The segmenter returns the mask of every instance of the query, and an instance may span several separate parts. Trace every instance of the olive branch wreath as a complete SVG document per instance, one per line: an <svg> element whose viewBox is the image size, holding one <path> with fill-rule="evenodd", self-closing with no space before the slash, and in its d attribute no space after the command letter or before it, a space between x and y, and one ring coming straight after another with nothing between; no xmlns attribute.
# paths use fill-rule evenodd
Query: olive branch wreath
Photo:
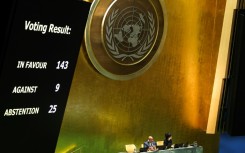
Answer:
<svg viewBox="0 0 245 153"><path fill-rule="evenodd" d="M113 56L114 58L121 59L121 61L124 61L126 58L130 58L133 62L135 57L135 59L137 59L142 57L147 51L151 46L153 42L155 30L155 21L153 15L148 10L148 18L150 22L150 25L149 34L146 41L145 42L142 46L136 53L130 54L120 54L120 53L117 46L116 46L114 41L113 40L113 36L112 32L113 28L112 26L114 22L116 17L117 17L119 9L116 10L115 9L109 17L108 22L108 23L106 27L106 39L107 43L106 43L108 47L110 52Z"/></svg>

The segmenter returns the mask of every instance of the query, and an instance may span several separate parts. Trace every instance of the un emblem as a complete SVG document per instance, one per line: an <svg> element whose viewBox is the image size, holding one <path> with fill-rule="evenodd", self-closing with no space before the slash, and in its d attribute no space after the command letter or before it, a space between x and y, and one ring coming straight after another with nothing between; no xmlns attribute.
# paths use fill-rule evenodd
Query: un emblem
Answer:
<svg viewBox="0 0 245 153"><path fill-rule="evenodd" d="M148 69L160 52L159 44L164 43L166 32L166 17L165 8L163 2L160 3L158 0L109 0L95 0L93 2L87 25L85 32L85 43L89 58L96 69L102 74L112 79L120 80L124 80L132 78L141 74L147 69Z"/></svg>
<svg viewBox="0 0 245 153"><path fill-rule="evenodd" d="M113 9L111 12L106 15L104 22L103 41L105 45L106 50L111 58L116 62L120 64L130 65L138 63L146 57L151 50L154 43L157 35L156 30L157 29L155 17L154 17L153 13L148 10L142 10L142 8L138 6L128 6L120 11L120 8Z"/></svg>

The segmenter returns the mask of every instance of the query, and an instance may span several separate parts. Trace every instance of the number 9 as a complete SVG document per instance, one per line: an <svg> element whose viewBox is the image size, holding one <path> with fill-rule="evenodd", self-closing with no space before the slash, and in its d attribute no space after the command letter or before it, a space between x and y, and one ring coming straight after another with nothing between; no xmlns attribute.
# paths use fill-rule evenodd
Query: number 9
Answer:
<svg viewBox="0 0 245 153"><path fill-rule="evenodd" d="M60 88L60 84L58 84L60 83L56 84L55 91L56 92L58 92Z"/></svg>

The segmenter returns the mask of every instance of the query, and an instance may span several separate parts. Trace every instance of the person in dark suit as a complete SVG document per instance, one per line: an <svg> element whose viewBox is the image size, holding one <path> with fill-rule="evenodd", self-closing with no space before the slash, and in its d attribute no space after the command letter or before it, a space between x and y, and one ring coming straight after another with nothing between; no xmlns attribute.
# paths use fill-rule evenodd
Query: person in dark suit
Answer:
<svg viewBox="0 0 245 153"><path fill-rule="evenodd" d="M169 133L165 133L164 144L164 146L169 147L167 148L171 147L173 142L172 141L172 137L171 133L167 132Z"/></svg>
<svg viewBox="0 0 245 153"><path fill-rule="evenodd" d="M144 142L144 149L146 149L148 151L153 151L158 150L156 148L157 144L154 140L152 136L149 136L147 141Z"/></svg>

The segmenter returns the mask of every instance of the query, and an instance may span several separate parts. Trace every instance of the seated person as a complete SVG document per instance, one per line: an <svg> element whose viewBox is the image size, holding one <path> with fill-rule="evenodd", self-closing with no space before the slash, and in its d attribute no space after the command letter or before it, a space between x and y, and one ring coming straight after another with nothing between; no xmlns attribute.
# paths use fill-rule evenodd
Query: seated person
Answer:
<svg viewBox="0 0 245 153"><path fill-rule="evenodd" d="M157 144L154 140L152 136L149 136L147 141L144 142L144 148L148 151L153 151L158 150L156 148Z"/></svg>
<svg viewBox="0 0 245 153"><path fill-rule="evenodd" d="M164 146L168 148L172 147L172 137L171 132L170 134L169 132L165 134L164 142Z"/></svg>

